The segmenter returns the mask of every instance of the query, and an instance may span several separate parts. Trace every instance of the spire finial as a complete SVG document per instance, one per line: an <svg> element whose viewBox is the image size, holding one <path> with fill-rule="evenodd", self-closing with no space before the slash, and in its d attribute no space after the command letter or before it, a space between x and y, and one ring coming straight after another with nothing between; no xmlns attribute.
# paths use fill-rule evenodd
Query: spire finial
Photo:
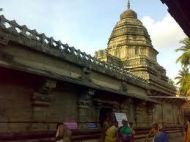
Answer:
<svg viewBox="0 0 190 142"><path fill-rule="evenodd" d="M128 0L128 9L130 9L130 0Z"/></svg>

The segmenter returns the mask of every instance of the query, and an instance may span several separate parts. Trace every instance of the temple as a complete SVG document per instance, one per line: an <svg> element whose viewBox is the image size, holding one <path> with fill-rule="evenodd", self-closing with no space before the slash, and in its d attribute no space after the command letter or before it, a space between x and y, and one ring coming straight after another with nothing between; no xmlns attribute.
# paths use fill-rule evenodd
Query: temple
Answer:
<svg viewBox="0 0 190 142"><path fill-rule="evenodd" d="M137 17L137 13L130 8L130 4L128 4L128 9L120 15L120 19L115 26L108 41L108 45L105 50L101 50L96 52L96 57L100 60L104 62L112 63L118 66L147 81L150 86L151 90L151 95L175 95L175 87L168 83L168 78L166 75L166 71L163 67L158 64L157 60L157 56L158 52L153 46L149 35L146 28L144 27L142 23Z"/></svg>
<svg viewBox="0 0 190 142"><path fill-rule="evenodd" d="M146 29L138 18L136 12L131 9L129 4L128 9L120 15L120 19L115 26L108 41L108 47L104 50L96 51L96 57L93 57L75 48L54 39L29 28L24 25L20 25L14 20L11 21L0 15L0 115L0 141L38 142L43 141L51 142L55 135L56 123L63 122L73 131L72 140L73 142L89 140L98 141L103 123L107 115L113 116L117 113L124 113L129 121L133 122L137 133L135 138L143 141L148 130L153 122L159 122L164 124L168 133L176 136L182 132L183 114L180 106L186 101L182 99L154 99L153 96L176 96L176 90L174 86L168 82L165 69L157 63L157 57L158 52L153 48L150 37Z"/></svg>

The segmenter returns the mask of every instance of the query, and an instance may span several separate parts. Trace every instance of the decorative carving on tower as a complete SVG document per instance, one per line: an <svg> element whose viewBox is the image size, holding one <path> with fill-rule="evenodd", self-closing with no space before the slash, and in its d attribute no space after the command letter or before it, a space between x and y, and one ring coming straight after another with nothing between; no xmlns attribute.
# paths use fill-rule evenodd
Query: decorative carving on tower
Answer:
<svg viewBox="0 0 190 142"><path fill-rule="evenodd" d="M115 62L111 61L110 63L115 64L129 71L133 74L146 80L151 84L155 85L166 86L167 88L174 89L174 87L170 86L168 83L168 78L166 75L166 71L163 67L159 65L157 61L157 57L158 51L153 47L150 36L147 30L142 23L138 18L137 13L130 8L130 1L128 1L128 9L121 14L120 16L120 20L115 25L108 41L107 49L103 50L100 50L96 52L96 58L104 62L108 62L109 64L109 60L108 57L111 56L115 58L114 61L118 60L120 62Z"/></svg>
<svg viewBox="0 0 190 142"><path fill-rule="evenodd" d="M128 9L130 9L130 0L128 0Z"/></svg>
<svg viewBox="0 0 190 142"><path fill-rule="evenodd" d="M102 61L102 62L106 62L117 66L122 67L122 63L120 59L108 53L107 50L100 50L96 52L95 51L96 57L96 58Z"/></svg>

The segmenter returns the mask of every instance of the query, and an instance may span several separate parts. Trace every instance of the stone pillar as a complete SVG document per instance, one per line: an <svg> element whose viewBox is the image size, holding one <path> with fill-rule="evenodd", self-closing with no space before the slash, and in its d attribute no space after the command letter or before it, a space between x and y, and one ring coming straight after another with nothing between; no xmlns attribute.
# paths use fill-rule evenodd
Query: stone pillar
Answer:
<svg viewBox="0 0 190 142"><path fill-rule="evenodd" d="M92 103L92 98L94 94L94 90L88 89L89 90L85 91L82 93L80 95L78 103L78 122L79 128L85 128L89 127L87 125L88 122L91 122L92 116L91 117L92 112L91 109L92 111L93 101Z"/></svg>
<svg viewBox="0 0 190 142"><path fill-rule="evenodd" d="M150 127L153 122L153 114L154 104L149 102L148 101L146 106L147 114L147 122L149 125Z"/></svg>
<svg viewBox="0 0 190 142"><path fill-rule="evenodd" d="M131 122L135 123L135 116L134 112L135 108L134 110L133 100L131 99L126 99L125 102L124 100L120 106L121 110L122 113L126 113L128 121Z"/></svg>
<svg viewBox="0 0 190 142"><path fill-rule="evenodd" d="M99 102L94 102L96 103L95 107L96 105L96 113L95 111L96 115L96 120L97 124L96 122L97 128L101 128L100 124L99 120L100 122L99 117L100 119L100 113L101 109L103 106L103 104Z"/></svg>
<svg viewBox="0 0 190 142"><path fill-rule="evenodd" d="M125 102L123 103L122 103L120 107L121 107L121 111L122 113L126 113L127 117L128 116L129 108L128 104Z"/></svg>
<svg viewBox="0 0 190 142"><path fill-rule="evenodd" d="M29 129L36 130L42 130L47 129L49 125L45 123L47 119L47 116L48 108L51 103L51 97L50 93L52 89L56 87L56 82L51 80L46 80L39 89L35 92L34 93L32 97L32 119L34 123L33 123ZM40 123L35 123L35 122L39 122Z"/></svg>
<svg viewBox="0 0 190 142"><path fill-rule="evenodd" d="M135 114L135 110L134 101L132 99L128 99L127 101L128 111L128 116L127 116L129 121L134 123L134 126L136 121Z"/></svg>
<svg viewBox="0 0 190 142"><path fill-rule="evenodd" d="M136 123L137 127L144 127L148 125L146 123L147 119L146 113L146 109L145 105L146 107L146 102L144 101L137 101L135 104L136 108L135 106L135 115Z"/></svg>
<svg viewBox="0 0 190 142"><path fill-rule="evenodd" d="M130 101L129 100L125 100L124 103L123 101L120 107L121 107L121 112L126 114L129 121L131 117L130 115L129 117L131 106Z"/></svg>
<svg viewBox="0 0 190 142"><path fill-rule="evenodd" d="M113 113L116 112L120 112L120 107L119 103L115 102L114 101L113 108Z"/></svg>

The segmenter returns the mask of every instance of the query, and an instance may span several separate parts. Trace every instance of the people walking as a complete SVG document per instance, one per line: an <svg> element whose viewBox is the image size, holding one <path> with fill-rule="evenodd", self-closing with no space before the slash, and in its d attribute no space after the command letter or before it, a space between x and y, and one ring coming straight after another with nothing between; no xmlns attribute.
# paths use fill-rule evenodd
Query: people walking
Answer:
<svg viewBox="0 0 190 142"><path fill-rule="evenodd" d="M103 142L117 142L117 136L118 132L117 134L118 130L118 125L117 121L113 122L112 122L111 126L108 128L105 134L106 134L105 139L105 141Z"/></svg>
<svg viewBox="0 0 190 142"><path fill-rule="evenodd" d="M68 129L64 123L58 123L57 126L56 134L55 138L56 142L71 142L71 137L72 133L71 130Z"/></svg>
<svg viewBox="0 0 190 142"><path fill-rule="evenodd" d="M145 142L154 142L154 137L158 131L158 123L153 123L151 128L145 138Z"/></svg>
<svg viewBox="0 0 190 142"><path fill-rule="evenodd" d="M158 127L157 133L156 133L154 138L154 142L168 142L168 136L166 132L165 132L162 124L159 124Z"/></svg>
<svg viewBox="0 0 190 142"><path fill-rule="evenodd" d="M118 134L118 138L119 142L131 142L132 138L132 129L129 127L128 122L127 120L122 120L122 122L123 126L119 128Z"/></svg>
<svg viewBox="0 0 190 142"><path fill-rule="evenodd" d="M103 123L101 137L100 142L104 142L105 140L106 132L108 129L109 127L110 129L111 123L111 119L109 115L107 115L106 118Z"/></svg>
<svg viewBox="0 0 190 142"><path fill-rule="evenodd" d="M100 140L100 142L104 142L105 140L106 133L107 129L111 126L111 117L108 115L107 115L105 120L103 122L101 135Z"/></svg>

